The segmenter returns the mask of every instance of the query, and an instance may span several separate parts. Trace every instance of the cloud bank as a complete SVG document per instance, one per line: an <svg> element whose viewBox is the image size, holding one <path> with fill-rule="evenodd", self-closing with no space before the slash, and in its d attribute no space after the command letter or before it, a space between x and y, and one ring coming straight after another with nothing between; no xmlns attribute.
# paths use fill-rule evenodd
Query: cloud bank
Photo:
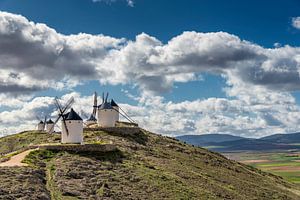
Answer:
<svg viewBox="0 0 300 200"><path fill-rule="evenodd" d="M91 35L82 33L75 35L64 35L59 33L43 24L37 24L29 21L22 16L0 12L0 47L1 85L0 92L17 92L42 90L49 87L55 88L60 87L68 81L79 82L83 80L98 80L103 84L132 84L138 86L140 90L160 93L170 90L175 82L185 82L193 80L203 72L207 72L226 76L231 85L243 83L263 86L272 90L285 91L298 90L300 85L299 70L300 57L299 48L287 46L273 49L268 49L241 39L236 36L224 32L208 33L185 32L178 36L173 38L166 44L151 36L144 33L137 35L135 41L101 35Z"/></svg>
<svg viewBox="0 0 300 200"><path fill-rule="evenodd" d="M16 108L8 103L1 103L0 108L7 105L12 110L0 112L0 123L9 128L10 121L21 112L32 113L24 115L23 121L27 120L26 128L31 123L39 109L46 109L40 101L50 101L51 97L28 98L22 101L21 96L50 88L60 90L73 87L86 80L97 80L102 84L126 84L134 86L141 92L136 99L139 104L135 106L124 104L130 113L143 125L153 130L167 134L210 133L216 132L233 133L239 135L258 136L278 132L287 132L299 130L299 108L290 92L300 90L300 49L296 47L286 46L274 48L265 48L257 44L241 39L235 35L224 32L201 33L192 31L184 32L165 43L145 33L138 34L134 40L130 40L101 35L93 35L82 33L75 35L65 35L57 32L46 25L32 22L22 16L0 11L0 99L6 99L10 96L15 96L17 101L21 101ZM224 89L228 98L212 98L178 103L168 102L160 96L166 92L171 91L175 83L197 80L202 73L210 73L225 78L227 84ZM78 99L83 102L88 98L77 94Z"/></svg>

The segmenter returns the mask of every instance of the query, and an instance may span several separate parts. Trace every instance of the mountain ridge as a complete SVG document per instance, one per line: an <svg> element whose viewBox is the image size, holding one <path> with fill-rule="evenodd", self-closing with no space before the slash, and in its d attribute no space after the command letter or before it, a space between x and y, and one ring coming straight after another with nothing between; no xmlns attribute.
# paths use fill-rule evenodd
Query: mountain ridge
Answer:
<svg viewBox="0 0 300 200"><path fill-rule="evenodd" d="M268 150L285 149L283 150L292 149L300 149L300 146L295 143L300 143L300 131L295 133L281 134L275 134L255 139L256 138L246 138L232 135L228 134L215 134L209 135L211 134L197 135L186 135L175 137L178 139L193 145L199 146L222 152L233 151L238 150L236 151L259 150ZM194 138L192 142L190 138Z"/></svg>

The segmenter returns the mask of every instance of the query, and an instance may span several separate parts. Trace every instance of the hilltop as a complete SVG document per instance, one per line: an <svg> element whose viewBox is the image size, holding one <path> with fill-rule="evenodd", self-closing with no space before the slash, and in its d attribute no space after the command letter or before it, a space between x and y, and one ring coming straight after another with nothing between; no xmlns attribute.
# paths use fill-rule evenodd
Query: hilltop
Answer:
<svg viewBox="0 0 300 200"><path fill-rule="evenodd" d="M300 193L297 187L279 177L228 159L221 155L202 148L189 145L172 138L162 136L141 129L135 133L130 133L130 130L118 132L91 129L84 132L84 141L91 145L99 145L112 144L116 146L116 150L104 152L93 152L76 150L76 145L71 146L75 151L42 149L33 151L23 161L30 166L24 167L0 167L0 199L69 199L168 199L248 199L300 199ZM7 153L15 151L20 152L32 146L47 143L59 143L61 137L57 134L48 134L35 131L29 131L0 138L0 152L2 160L9 159Z"/></svg>

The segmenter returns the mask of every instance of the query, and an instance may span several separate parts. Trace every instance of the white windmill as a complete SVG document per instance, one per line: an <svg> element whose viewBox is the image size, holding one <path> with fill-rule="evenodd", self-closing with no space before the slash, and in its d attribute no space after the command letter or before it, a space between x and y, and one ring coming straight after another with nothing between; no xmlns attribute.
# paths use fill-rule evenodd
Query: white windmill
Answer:
<svg viewBox="0 0 300 200"><path fill-rule="evenodd" d="M54 123L50 118L47 122L46 120L46 132L51 133L53 133L54 129Z"/></svg>
<svg viewBox="0 0 300 200"><path fill-rule="evenodd" d="M112 127L116 126L116 122L120 121L119 120L119 116L122 115L125 119L129 121L130 124L135 124L137 125L134 120L132 120L120 106L119 106L112 98L110 102L108 102L108 97L109 93L107 93L105 98L104 99L104 94L103 92L102 99L102 104L98 106L98 110L97 117L98 125L102 127Z"/></svg>
<svg viewBox="0 0 300 200"><path fill-rule="evenodd" d="M37 115L36 117L39 122L37 125L37 130L40 131L44 131L45 130L46 118L46 116L44 120L45 121L41 120Z"/></svg>
<svg viewBox="0 0 300 200"><path fill-rule="evenodd" d="M92 113L85 123L86 126L89 127L93 125L97 124L96 114L97 112L97 94L95 91L93 99L94 100L93 103L93 109Z"/></svg>
<svg viewBox="0 0 300 200"><path fill-rule="evenodd" d="M83 121L82 119L71 107L74 102L74 98L72 96L63 108L58 99L59 98L55 98L55 104L58 110L59 114L58 118L55 120L54 125L61 119L61 125L62 129L61 136L61 143L76 143L83 144ZM71 108L70 112L67 111Z"/></svg>
<svg viewBox="0 0 300 200"><path fill-rule="evenodd" d="M98 115L97 117L98 125L102 127L114 127L116 122L116 115L118 115L118 111L114 109L110 102L106 101L108 100L108 96L109 94L107 93L105 98L104 99L104 94L103 92L102 99L102 103L98 108Z"/></svg>

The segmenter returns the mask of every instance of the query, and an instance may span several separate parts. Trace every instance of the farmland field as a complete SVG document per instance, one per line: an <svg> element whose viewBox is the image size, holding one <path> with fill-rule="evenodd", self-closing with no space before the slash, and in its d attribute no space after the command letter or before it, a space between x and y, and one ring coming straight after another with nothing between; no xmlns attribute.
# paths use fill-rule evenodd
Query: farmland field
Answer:
<svg viewBox="0 0 300 200"><path fill-rule="evenodd" d="M262 170L268 172L281 176L287 180L300 185L300 151L294 152L296 151L287 151L285 152L246 152L228 153L224 153L225 156L229 158L257 168Z"/></svg>

